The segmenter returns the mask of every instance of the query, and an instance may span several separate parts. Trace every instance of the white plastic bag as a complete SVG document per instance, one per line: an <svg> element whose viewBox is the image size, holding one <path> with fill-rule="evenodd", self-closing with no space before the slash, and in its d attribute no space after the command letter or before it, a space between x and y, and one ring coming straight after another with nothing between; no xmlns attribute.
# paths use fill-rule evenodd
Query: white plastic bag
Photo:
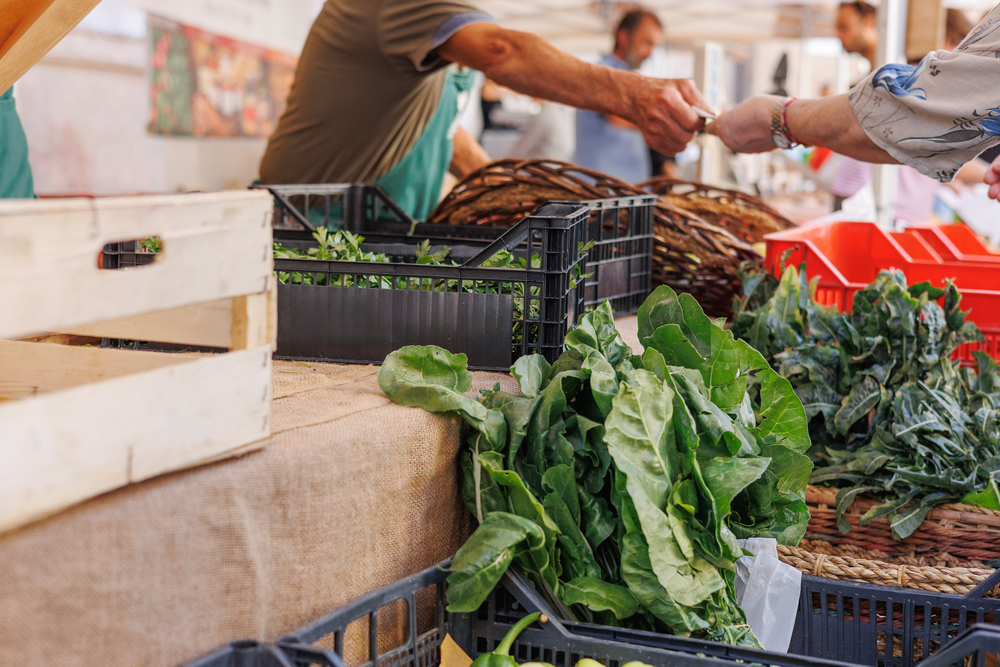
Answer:
<svg viewBox="0 0 1000 667"><path fill-rule="evenodd" d="M765 650L787 653L796 617L801 583L801 572L779 560L777 555L776 540L769 538L751 538L747 540L739 540L739 545L755 556L744 556L736 562L736 577L735 586L737 601L744 610L749 625Z"/></svg>

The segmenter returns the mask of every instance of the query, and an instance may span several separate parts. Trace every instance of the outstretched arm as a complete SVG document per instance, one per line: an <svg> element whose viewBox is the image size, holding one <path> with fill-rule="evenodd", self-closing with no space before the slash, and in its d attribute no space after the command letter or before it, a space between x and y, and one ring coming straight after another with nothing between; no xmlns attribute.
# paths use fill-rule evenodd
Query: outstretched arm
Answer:
<svg viewBox="0 0 1000 667"><path fill-rule="evenodd" d="M836 152L865 162L895 164L899 162L875 144L863 130L849 104L847 94L824 98L796 100L788 106L786 114L788 128L792 138L801 143L828 148ZM727 147L736 152L757 153L775 149L771 131L771 117L775 104L784 98L769 95L751 97L722 115L705 129L708 133L719 136Z"/></svg>
<svg viewBox="0 0 1000 667"><path fill-rule="evenodd" d="M557 49L544 39L531 34L503 29L493 24L481 23L463 27L434 52L442 58L481 71L491 80L524 94L625 119L641 130L650 146L665 154L672 155L681 151L703 125L702 120L690 106L709 107L691 81L654 79L630 72L585 63Z"/></svg>

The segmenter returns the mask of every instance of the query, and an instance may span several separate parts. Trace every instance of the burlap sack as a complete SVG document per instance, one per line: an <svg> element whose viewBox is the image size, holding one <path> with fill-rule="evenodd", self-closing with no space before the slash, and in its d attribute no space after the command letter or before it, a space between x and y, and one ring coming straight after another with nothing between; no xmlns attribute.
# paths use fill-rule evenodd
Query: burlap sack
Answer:
<svg viewBox="0 0 1000 667"><path fill-rule="evenodd" d="M43 521L0 536L0 665L106 666L111 665L174 665L196 657L234 638L271 641L371 590L418 571L453 554L471 530L471 519L458 496L456 463L460 425L458 419L391 404L376 386L377 368L275 362L274 441L264 450L225 462L151 480L100 497ZM508 392L516 389L509 375L477 374L477 387L491 387L498 380Z"/></svg>

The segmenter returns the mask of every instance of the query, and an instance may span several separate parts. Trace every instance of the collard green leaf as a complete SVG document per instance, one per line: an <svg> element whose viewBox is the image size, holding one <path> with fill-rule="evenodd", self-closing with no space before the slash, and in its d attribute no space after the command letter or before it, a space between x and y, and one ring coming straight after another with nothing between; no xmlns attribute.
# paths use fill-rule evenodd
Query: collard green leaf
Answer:
<svg viewBox="0 0 1000 667"><path fill-rule="evenodd" d="M567 429L566 438L573 448L575 453L574 469L578 480L588 494L598 494L604 487L611 460L604 441L604 425L590 420L580 415L571 415L566 421Z"/></svg>
<svg viewBox="0 0 1000 667"><path fill-rule="evenodd" d="M592 354L585 359L581 369L590 373L590 379L589 388L600 417L605 418L612 408L612 401L618 390L618 379L616 371L608 361L601 354Z"/></svg>
<svg viewBox="0 0 1000 667"><path fill-rule="evenodd" d="M572 465L559 465L548 468L543 474L542 479L543 486L547 491L555 493L560 496L569 513L573 523L578 525L580 521L580 503L574 471Z"/></svg>
<svg viewBox="0 0 1000 667"><path fill-rule="evenodd" d="M627 492L634 506L647 544L652 569L660 583L678 603L688 606L699 604L725 585L715 568L699 556L688 560L681 549L682 536L675 534L665 511L674 471L679 470L678 455L670 427L672 391L648 371L633 371L622 386L606 425L609 450L619 471L625 475Z"/></svg>
<svg viewBox="0 0 1000 667"><path fill-rule="evenodd" d="M616 517L603 497L593 495L580 488L581 526L588 544L595 550L606 540L614 534L617 526Z"/></svg>
<svg viewBox="0 0 1000 667"><path fill-rule="evenodd" d="M678 325L687 339L703 357L711 354L711 331L714 326L711 320L704 313L694 298L687 294L678 295L667 286L659 286L650 295L638 311L638 336L640 341L644 341L662 326L670 324Z"/></svg>
<svg viewBox="0 0 1000 667"><path fill-rule="evenodd" d="M789 382L768 368L759 371L757 376L761 382L760 394L762 407L759 426L751 430L759 439L770 440L796 452L803 453L809 450L811 444L808 426L808 421L803 405L796 395Z"/></svg>
<svg viewBox="0 0 1000 667"><path fill-rule="evenodd" d="M524 396L531 397L537 396L544 384L548 379L552 368L548 361L540 354L521 356L511 368L511 373L519 383L520 390Z"/></svg>
<svg viewBox="0 0 1000 667"><path fill-rule="evenodd" d="M483 516L489 513L498 511L505 512L509 509L502 489L488 473L482 472L481 467L477 470L473 462L474 450L461 453L460 458L460 475L461 491L464 503L474 517ZM472 437L479 437L478 433Z"/></svg>
<svg viewBox="0 0 1000 667"><path fill-rule="evenodd" d="M684 294L678 296L665 287L660 287L646 303L648 310L640 310L640 338L648 349L654 349L660 353L668 366L679 366L700 372L714 402L724 411L732 410L741 404L747 388L746 376L748 359L734 339L732 332L725 330L705 315L700 306L690 295ZM766 368L766 361L760 360Z"/></svg>
<svg viewBox="0 0 1000 667"><path fill-rule="evenodd" d="M543 503L547 513L559 528L560 533L556 538L561 548L562 564L562 577L567 579L581 577L600 577L600 571L593 554L591 547L585 538L581 530L577 519L572 516L572 511L567 505L563 496L553 490L545 496Z"/></svg>
<svg viewBox="0 0 1000 667"><path fill-rule="evenodd" d="M467 370L467 357L463 354L454 355L441 348L433 346L405 346L387 356L378 374L379 387L394 402L401 405L421 407L432 412L459 412L471 426L483 433L491 449L498 450L505 444L506 432L503 422L503 416L499 411L489 410L475 400L465 397L464 393L471 389L472 373Z"/></svg>
<svg viewBox="0 0 1000 667"><path fill-rule="evenodd" d="M483 468L499 485L506 487L509 507L513 513L530 520L549 534L558 534L560 530L553 520L549 517L542 504L526 486L524 482L515 472L503 469L502 464L502 456L496 452L486 452L479 455L479 459Z"/></svg>
<svg viewBox="0 0 1000 667"><path fill-rule="evenodd" d="M638 610L639 604L627 588L607 582L595 577L579 577L566 583L563 589L563 600L567 605L578 604L584 605L593 611L611 611L619 621L633 616Z"/></svg>
<svg viewBox="0 0 1000 667"><path fill-rule="evenodd" d="M565 346L568 349L577 351L585 358L593 352L599 353L612 367L616 368L622 363L631 358L633 352L624 342L616 328L614 321L614 313L607 300L594 310L583 317L577 326L568 333L565 340Z"/></svg>
<svg viewBox="0 0 1000 667"><path fill-rule="evenodd" d="M679 635L688 636L696 632L706 630L710 623L694 610L679 604L663 586L654 572L649 552L649 546L643 533L639 516L627 490L626 476L618 471L615 480L616 497L621 522L625 532L621 539L621 571L622 577L633 596L643 607Z"/></svg>
<svg viewBox="0 0 1000 667"><path fill-rule="evenodd" d="M536 549L545 544L545 536L540 527L532 521L503 511L489 514L455 555L450 566L446 595L450 612L475 612L492 592L502 576L514 559L517 548L526 542Z"/></svg>

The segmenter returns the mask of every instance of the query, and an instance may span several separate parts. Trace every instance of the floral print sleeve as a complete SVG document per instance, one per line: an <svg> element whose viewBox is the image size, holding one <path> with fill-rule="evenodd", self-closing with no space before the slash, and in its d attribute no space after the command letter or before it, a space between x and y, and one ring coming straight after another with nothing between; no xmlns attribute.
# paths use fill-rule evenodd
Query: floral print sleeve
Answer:
<svg viewBox="0 0 1000 667"><path fill-rule="evenodd" d="M859 122L872 141L902 163L942 182L951 181L960 167L986 149L1000 142L1000 6L998 4L953 52L939 51L931 52L917 65L888 64L877 70L852 89L849 96L850 104Z"/></svg>

